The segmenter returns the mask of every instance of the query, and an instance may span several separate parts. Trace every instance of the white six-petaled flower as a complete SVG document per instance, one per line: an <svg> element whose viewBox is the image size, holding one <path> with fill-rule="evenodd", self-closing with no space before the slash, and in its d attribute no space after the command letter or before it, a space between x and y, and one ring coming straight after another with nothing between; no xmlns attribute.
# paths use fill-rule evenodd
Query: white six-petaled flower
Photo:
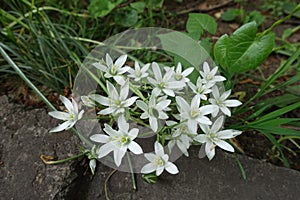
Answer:
<svg viewBox="0 0 300 200"><path fill-rule="evenodd" d="M201 77L198 77L196 84L195 86L192 82L188 82L188 85L196 95L199 95L201 99L206 100L207 100L207 96L205 96L213 91L211 89L207 87L207 84L205 84L205 80L201 79Z"/></svg>
<svg viewBox="0 0 300 200"><path fill-rule="evenodd" d="M204 124L211 125L212 123L210 119L206 116L205 115L211 114L213 111L214 113L217 108L217 107L213 105L210 105L200 106L200 96L196 95L192 98L191 105L189 105L183 98L179 96L176 96L176 101L178 109L180 113L180 120L183 121L187 120L187 124L189 129L192 133L196 133L197 132L198 124Z"/></svg>
<svg viewBox="0 0 300 200"><path fill-rule="evenodd" d="M176 165L169 161L169 157L168 155L164 153L164 150L162 146L159 142L156 141L154 145L155 153L156 154L150 153L146 153L144 154L145 158L151 163L146 164L141 170L141 173L147 174L155 171L157 176L161 175L164 170L166 170L170 173L172 174L176 174L179 172L177 167L176 166Z"/></svg>
<svg viewBox="0 0 300 200"><path fill-rule="evenodd" d="M114 130L112 127L107 124L105 124L105 128L103 130L109 135L101 134L96 134L91 136L90 139L93 141L100 143L104 143L104 145L99 148L98 154L98 158L101 158L107 155L111 152L113 151L114 155L114 159L116 166L120 166L122 159L127 151L129 149L132 153L137 154L141 154L144 152L143 151L139 144L134 141L133 141L138 135L139 129L135 128L134 128L129 131L129 125L126 121L124 115L121 115L118 119L118 131Z"/></svg>
<svg viewBox="0 0 300 200"><path fill-rule="evenodd" d="M115 64L109 54L106 54L106 60L105 64L98 62L93 64L96 68L101 70L101 71L105 72L104 77L107 78L113 78L118 84L123 85L125 81L122 75L130 69L130 67L128 66L122 66L125 64L127 57L127 55L121 55L115 62Z"/></svg>
<svg viewBox="0 0 300 200"><path fill-rule="evenodd" d="M58 119L66 121L64 122L58 126L50 130L50 132L58 132L60 131L69 129L74 126L76 122L82 118L84 111L85 110L78 111L78 105L76 101L72 98L72 102L67 98L63 96L60 95L60 99L66 108L67 110L67 112L56 111L52 111L48 113L51 116Z"/></svg>
<svg viewBox="0 0 300 200"><path fill-rule="evenodd" d="M155 80L151 77L149 77L147 78L151 85L152 84L154 87L152 93L153 94L156 96L160 95L162 92L169 96L170 96L174 97L175 95L174 90L182 89L183 88L185 84L183 81L179 81L173 80L171 79L173 74L174 74L174 68L169 68L163 76L162 75L159 65L155 62L152 63L152 68L154 75Z"/></svg>
<svg viewBox="0 0 300 200"><path fill-rule="evenodd" d="M169 139L168 146L170 153L175 145L175 143L180 150L185 156L189 156L188 151L187 151L189 148L193 140L192 138L198 133L191 133L188 128L187 123L185 122L178 123L174 121L168 121L165 123L169 126L174 126L173 131L174 129L174 131L171 136L166 136L166 138L168 141Z"/></svg>
<svg viewBox="0 0 300 200"><path fill-rule="evenodd" d="M222 76L218 75L216 75L217 71L218 71L218 67L217 66L210 70L210 67L208 63L206 62L204 62L203 65L203 71L200 71L200 73L202 77L208 88L212 87L217 82L221 82L226 80L226 78Z"/></svg>
<svg viewBox="0 0 300 200"><path fill-rule="evenodd" d="M182 70L182 66L180 62L177 65L177 66L172 76L172 79L176 81L183 81L181 82L186 83L190 82L190 80L187 76L191 74L193 72L194 68L195 67L190 67L186 69L183 72ZM169 67L165 67L166 72L167 71L171 69L172 71L173 69Z"/></svg>
<svg viewBox="0 0 300 200"><path fill-rule="evenodd" d="M150 98L148 105L144 102L140 100L137 100L136 104L140 109L144 111L141 115L140 118L143 119L148 119L149 117L149 123L151 128L155 133L158 129L158 120L161 119L163 120L168 119L168 115L164 112L166 111L170 111L168 107L171 102L172 101L168 99L167 100L165 96L161 97L157 97L153 95L151 95Z"/></svg>
<svg viewBox="0 0 300 200"><path fill-rule="evenodd" d="M194 136L194 140L203 144L200 149L199 156L201 158L205 156L205 153L209 160L210 160L214 157L215 153L215 147L218 146L223 149L230 152L234 152L234 148L228 143L223 140L233 138L241 134L241 131L233 130L232 129L226 130L220 130L222 126L224 121L224 117L220 115L211 127L207 125L201 124L200 126L202 130L205 134L200 134L195 137Z"/></svg>
<svg viewBox="0 0 300 200"><path fill-rule="evenodd" d="M220 93L219 90L217 86L214 86L212 89L212 94L213 98L210 98L209 101L212 105L215 105L218 109L212 113L213 117L216 117L220 109L225 115L230 116L231 116L231 111L227 108L230 107L236 107L242 104L240 101L236 100L227 100L227 99L231 93L231 90L225 91L220 97Z"/></svg>
<svg viewBox="0 0 300 200"><path fill-rule="evenodd" d="M151 63L149 63L145 65L144 65L141 69L139 64L136 60L135 63L135 67L134 69L130 68L128 71L128 77L133 78L135 82L137 82L144 78L148 77L149 73L147 73L148 68L149 70L150 64Z"/></svg>
<svg viewBox="0 0 300 200"><path fill-rule="evenodd" d="M125 112L125 108L127 108L133 104L136 100L138 97L135 96L128 98L129 90L129 81L127 80L120 88L120 95L117 90L113 85L113 84L108 81L107 82L108 97L105 97L101 95L93 94L95 95L90 95L90 98L102 105L107 106L109 107L98 112L98 114L104 115L111 114L115 116L116 116Z"/></svg>

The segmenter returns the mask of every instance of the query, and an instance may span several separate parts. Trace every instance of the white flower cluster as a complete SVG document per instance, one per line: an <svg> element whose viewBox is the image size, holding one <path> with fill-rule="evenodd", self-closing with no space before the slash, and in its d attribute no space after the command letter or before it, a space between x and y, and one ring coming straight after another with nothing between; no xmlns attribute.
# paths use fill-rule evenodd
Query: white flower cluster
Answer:
<svg viewBox="0 0 300 200"><path fill-rule="evenodd" d="M221 92L217 84L226 80L223 76L217 75L218 67L215 67L211 70L208 63L204 62L202 70L195 84L191 82L188 76L194 71L193 66L184 70L179 62L176 67L160 66L155 62L141 66L136 60L133 68L125 65L127 59L127 55L122 55L114 63L111 57L107 53L105 61L94 63L93 66L100 70L106 79L107 95L94 94L81 97L83 104L88 107L94 107L99 104L102 109L96 114L103 115L109 115L115 119L118 130L115 130L113 124L104 124L104 132L107 134L95 134L90 137L93 142L105 144L97 150L98 158L102 158L112 152L116 166L120 166L123 157L128 150L135 154L142 154L143 151L140 145L134 141L137 137L139 133L139 129L135 128L130 129L129 119L138 123L142 122L155 133L169 140L168 145L169 153L176 145L184 155L188 156L188 150L191 145L197 143L203 144L199 154L202 157L206 155L211 161L215 154L215 147L218 146L227 151L234 152L234 148L224 140L229 139L241 134L241 131L231 130L221 130L224 122L224 115L231 116L231 112L229 107L235 107L241 105L241 102L237 100L228 100L231 90ZM179 173L177 167L169 161L169 155L164 153L163 146L158 142L154 143L155 154L151 153L144 154L145 158L150 162L143 167L141 173L147 173L156 172L157 176L161 174L164 169L173 174ZM77 103L72 99L72 103L64 97L60 97L69 112L50 112L49 114L54 117L66 121L51 131L59 131L72 127L76 121L82 118L83 110L79 114ZM134 92L136 96L130 96L130 92Z"/></svg>

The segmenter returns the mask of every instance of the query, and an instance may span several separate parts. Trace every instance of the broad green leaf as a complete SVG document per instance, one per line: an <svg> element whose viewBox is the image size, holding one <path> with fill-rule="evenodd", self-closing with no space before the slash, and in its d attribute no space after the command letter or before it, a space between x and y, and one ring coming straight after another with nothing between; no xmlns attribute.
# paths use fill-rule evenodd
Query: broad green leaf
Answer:
<svg viewBox="0 0 300 200"><path fill-rule="evenodd" d="M275 38L273 32L263 36L257 36L257 26L255 22L251 22L244 25L235 31L231 37L227 35L223 35L216 43L214 49L214 53L216 61L232 75L236 73L244 72L257 67L265 60L272 51L274 46L274 42Z"/></svg>
<svg viewBox="0 0 300 200"><path fill-rule="evenodd" d="M194 13L190 13L189 16L186 26L187 31L188 33L193 39L198 40L201 36L203 33L203 31L207 31L212 34L215 34L217 28L217 24L214 18L206 14Z"/></svg>
<svg viewBox="0 0 300 200"><path fill-rule="evenodd" d="M256 11L251 11L245 18L243 24L244 22L244 24L249 22L254 21L256 22L257 26L259 26L265 21L265 17L260 13L262 12Z"/></svg>
<svg viewBox="0 0 300 200"><path fill-rule="evenodd" d="M116 12L114 16L115 23L119 25L124 27L128 27L132 26L136 24L138 20L138 14L136 10L134 9L125 9L119 12Z"/></svg>
<svg viewBox="0 0 300 200"><path fill-rule="evenodd" d="M142 13L146 7L146 6L145 2L133 2L135 3L130 3L130 6L138 12L138 13Z"/></svg>
<svg viewBox="0 0 300 200"><path fill-rule="evenodd" d="M110 13L116 6L123 2L123 0L118 0L114 1L108 0L92 0L89 5L88 8L88 10L91 15L95 17L103 17Z"/></svg>
<svg viewBox="0 0 300 200"><path fill-rule="evenodd" d="M164 50L168 52L176 55L184 59L192 65L196 70L192 71L194 72L188 77L192 80L191 81L195 83L196 80L199 75L199 70L201 69L202 71L202 66L203 62L207 60L209 56L208 52L194 40L185 34L184 33L176 32L169 32L171 33L157 35L159 36L158 37L161 41L162 46Z"/></svg>
<svg viewBox="0 0 300 200"><path fill-rule="evenodd" d="M221 19L224 21L234 21L241 13L240 9L230 9L226 10L223 14L222 12Z"/></svg>

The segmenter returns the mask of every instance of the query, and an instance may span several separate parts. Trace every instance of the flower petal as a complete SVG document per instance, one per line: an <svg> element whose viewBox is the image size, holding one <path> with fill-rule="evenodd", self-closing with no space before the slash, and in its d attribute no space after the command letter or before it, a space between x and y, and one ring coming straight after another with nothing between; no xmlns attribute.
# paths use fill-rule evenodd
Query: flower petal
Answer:
<svg viewBox="0 0 300 200"><path fill-rule="evenodd" d="M120 147L122 148L115 149L114 152L114 160L117 167L119 167L121 163L122 159L124 156L126 152L127 148L125 147Z"/></svg>
<svg viewBox="0 0 300 200"><path fill-rule="evenodd" d="M119 67L121 67L125 64L127 57L127 55L122 55L115 61L115 65Z"/></svg>
<svg viewBox="0 0 300 200"><path fill-rule="evenodd" d="M112 107L110 107L105 109L104 109L99 112L98 113L98 114L105 115L110 114L114 112L115 112L116 109Z"/></svg>
<svg viewBox="0 0 300 200"><path fill-rule="evenodd" d="M123 100L127 99L127 98L129 91L129 82L127 79L124 84L124 86L123 84L120 90L120 99Z"/></svg>
<svg viewBox="0 0 300 200"><path fill-rule="evenodd" d="M126 100L123 105L124 107L128 107L135 103L135 101L140 97L135 96L133 97L132 97Z"/></svg>
<svg viewBox="0 0 300 200"><path fill-rule="evenodd" d="M163 156L164 155L164 151L163 147L160 143L156 141L154 145L155 153L155 154L159 156Z"/></svg>
<svg viewBox="0 0 300 200"><path fill-rule="evenodd" d="M208 142L206 143L205 144L205 151L207 156L209 160L213 160L212 159L215 155L215 148L213 143L209 142Z"/></svg>
<svg viewBox="0 0 300 200"><path fill-rule="evenodd" d="M164 166L161 166L157 168L156 171L156 175L159 176L161 175L164 170Z"/></svg>
<svg viewBox="0 0 300 200"><path fill-rule="evenodd" d="M179 171L175 164L171 163L172 162L167 162L167 164L165 166L166 171L167 171L171 174L175 174L179 173Z"/></svg>
<svg viewBox="0 0 300 200"><path fill-rule="evenodd" d="M152 63L152 68L155 78L157 81L161 81L162 80L162 76L161 71L159 65L155 62Z"/></svg>
<svg viewBox="0 0 300 200"><path fill-rule="evenodd" d="M109 66L111 66L113 63L112 59L108 53L106 55L106 64Z"/></svg>
<svg viewBox="0 0 300 200"><path fill-rule="evenodd" d="M226 115L230 117L231 116L231 112L227 107L223 106L220 107L220 108L222 112Z"/></svg>
<svg viewBox="0 0 300 200"><path fill-rule="evenodd" d="M143 151L140 145L134 141L131 141L129 145L128 146L129 149L132 153L137 154L142 154L143 152Z"/></svg>
<svg viewBox="0 0 300 200"><path fill-rule="evenodd" d="M140 130L136 128L132 128L128 133L128 137L129 135L132 140L134 140L138 135L139 131Z"/></svg>
<svg viewBox="0 0 300 200"><path fill-rule="evenodd" d="M138 100L137 99L136 104L140 109L141 109L146 112L148 110L148 106L147 105L144 101Z"/></svg>
<svg viewBox="0 0 300 200"><path fill-rule="evenodd" d="M151 162L157 158L157 156L155 154L151 153L145 153L144 155L147 160Z"/></svg>
<svg viewBox="0 0 300 200"><path fill-rule="evenodd" d="M62 120L69 120L70 118L70 114L65 112L57 111L52 111L47 113L54 118Z"/></svg>
<svg viewBox="0 0 300 200"><path fill-rule="evenodd" d="M215 144L221 148L225 150L230 152L234 152L234 148L228 143L222 140L218 140L214 141Z"/></svg>
<svg viewBox="0 0 300 200"><path fill-rule="evenodd" d="M141 173L146 174L148 174L157 170L155 169L158 168L151 163L149 163L144 166L143 167L141 170Z"/></svg>
<svg viewBox="0 0 300 200"><path fill-rule="evenodd" d="M73 110L73 105L69 99L61 95L59 97L62 102L66 108L70 113L73 113L74 109Z"/></svg>
<svg viewBox="0 0 300 200"><path fill-rule="evenodd" d="M180 113L184 112L188 112L190 111L190 107L189 105L182 97L176 96L176 101L178 108L179 106L179 111Z"/></svg>
<svg viewBox="0 0 300 200"><path fill-rule="evenodd" d="M192 67L188 68L182 72L182 75L186 77L187 76L191 74L193 72L194 68L195 67Z"/></svg>
<svg viewBox="0 0 300 200"><path fill-rule="evenodd" d="M224 117L223 116L219 116L221 117L218 117L216 121L214 123L211 128L212 132L215 133L220 130L222 126L224 121Z"/></svg>
<svg viewBox="0 0 300 200"><path fill-rule="evenodd" d="M98 152L98 158L100 158L104 157L110 153L110 152L114 150L115 146L111 143L107 143L102 146L100 148Z"/></svg>
<svg viewBox="0 0 300 200"><path fill-rule="evenodd" d="M70 125L74 122L68 121L67 121L63 123L58 125L58 126L53 128L48 132L57 132L67 129L69 126L70 128Z"/></svg>
<svg viewBox="0 0 300 200"><path fill-rule="evenodd" d="M195 141L202 143L206 143L208 141L206 135L205 134L202 134L198 135L195 137L194 138Z"/></svg>
<svg viewBox="0 0 300 200"><path fill-rule="evenodd" d="M93 141L100 143L107 143L109 140L109 136L102 134L95 134L93 135L89 138Z"/></svg>
<svg viewBox="0 0 300 200"><path fill-rule="evenodd" d="M110 104L110 102L109 98L105 97L101 95L95 94L91 95L90 94L90 98L95 101L102 105L107 106L111 105Z"/></svg>
<svg viewBox="0 0 300 200"><path fill-rule="evenodd" d="M236 107L241 105L242 103L240 101L236 100L226 100L225 102L224 100L224 105L227 107Z"/></svg>
<svg viewBox="0 0 300 200"><path fill-rule="evenodd" d="M149 123L151 128L155 133L157 131L158 127L158 123L156 118L152 116L149 116Z"/></svg>

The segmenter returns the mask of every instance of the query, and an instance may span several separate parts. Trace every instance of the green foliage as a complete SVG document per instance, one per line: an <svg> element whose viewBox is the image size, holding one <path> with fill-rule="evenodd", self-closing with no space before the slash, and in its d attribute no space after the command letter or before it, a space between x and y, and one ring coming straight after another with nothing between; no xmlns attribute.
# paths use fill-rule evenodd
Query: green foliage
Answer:
<svg viewBox="0 0 300 200"><path fill-rule="evenodd" d="M244 24L249 23L247 22L255 21L258 26L259 26L265 21L265 17L258 11L252 11L248 13L241 8L239 9L229 9L224 12L221 16L221 18L222 20L227 22L236 21L236 20L240 21Z"/></svg>
<svg viewBox="0 0 300 200"><path fill-rule="evenodd" d="M157 182L158 178L155 173L149 173L151 174L146 174L142 175L143 180L148 183L153 184Z"/></svg>
<svg viewBox="0 0 300 200"><path fill-rule="evenodd" d="M88 10L91 15L95 17L103 17L107 15L117 6L124 1L122 0L92 0L88 7Z"/></svg>
<svg viewBox="0 0 300 200"><path fill-rule="evenodd" d="M202 35L204 31L206 31L212 34L215 34L217 28L217 24L214 18L206 14L194 13L190 13L189 16L186 26L189 36L196 40L198 40Z"/></svg>
<svg viewBox="0 0 300 200"><path fill-rule="evenodd" d="M257 26L255 22L251 22L244 25L235 31L231 37L227 35L223 35L216 43L214 49L214 55L216 60L226 71L228 76L231 77L236 74L250 70L255 68L261 64L268 56L271 53L274 46L274 34L270 33L265 35L257 35Z"/></svg>
<svg viewBox="0 0 300 200"><path fill-rule="evenodd" d="M118 25L123 27L127 27L134 26L138 21L138 12L134 9L129 8L125 8L114 14L114 20L117 26Z"/></svg>
<svg viewBox="0 0 300 200"><path fill-rule="evenodd" d="M236 20L236 18L240 16L242 11L241 9L228 9L221 15L221 19L224 21L230 22Z"/></svg>

